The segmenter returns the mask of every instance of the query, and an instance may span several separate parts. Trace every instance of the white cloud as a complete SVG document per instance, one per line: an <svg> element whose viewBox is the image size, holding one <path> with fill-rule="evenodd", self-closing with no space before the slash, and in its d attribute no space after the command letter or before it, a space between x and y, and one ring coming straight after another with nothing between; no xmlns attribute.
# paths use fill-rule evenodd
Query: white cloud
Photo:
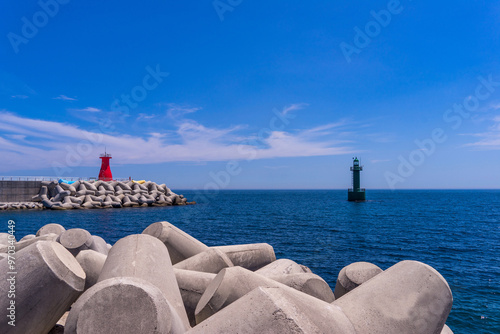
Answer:
<svg viewBox="0 0 500 334"><path fill-rule="evenodd" d="M330 134L333 132L331 131L326 131L336 128L340 127L346 124L346 121L339 121L341 122L331 123L312 128L307 130L302 133L305 135L325 135Z"/></svg>
<svg viewBox="0 0 500 334"><path fill-rule="evenodd" d="M76 98L72 98L65 95L60 95L57 97L52 98L55 99L60 100L71 101L77 101L77 99Z"/></svg>
<svg viewBox="0 0 500 334"><path fill-rule="evenodd" d="M29 97L26 95L12 95L11 98L23 99L27 99Z"/></svg>
<svg viewBox="0 0 500 334"><path fill-rule="evenodd" d="M168 104L167 105L167 115L169 118L176 119L182 118L184 115L196 112L197 111L202 109L198 107L193 107L183 106L171 103L170 103Z"/></svg>
<svg viewBox="0 0 500 334"><path fill-rule="evenodd" d="M156 117L156 115L152 114L149 115L144 113L139 113L138 118L137 116L136 120L143 120L143 119L145 120L152 119Z"/></svg>
<svg viewBox="0 0 500 334"><path fill-rule="evenodd" d="M297 104L292 104L288 106L287 106L282 110L282 114L285 115L289 113L290 111L299 110L304 108L309 105L305 103L299 103Z"/></svg>
<svg viewBox="0 0 500 334"><path fill-rule="evenodd" d="M471 136L482 138L474 142L463 145L466 147L472 147L481 150L500 150L500 116L494 116L491 120L493 123L486 132L481 133L469 134Z"/></svg>
<svg viewBox="0 0 500 334"><path fill-rule="evenodd" d="M25 140L26 136L26 135L17 134L13 134L11 135L7 135L7 137L12 138L12 139L20 141Z"/></svg>
<svg viewBox="0 0 500 334"><path fill-rule="evenodd" d="M491 109L496 110L500 109L500 103L495 103L491 105Z"/></svg>
<svg viewBox="0 0 500 334"><path fill-rule="evenodd" d="M79 109L72 109L73 111L84 112L89 112L94 113L101 112L102 110L97 108L91 107L85 107L87 108Z"/></svg>
<svg viewBox="0 0 500 334"><path fill-rule="evenodd" d="M319 132L326 126L296 132L274 131L269 133L267 137L261 139L261 144L250 141L252 137L238 134L245 126L235 126L227 128L210 128L191 120L185 120L179 123L175 131L166 133L158 132L150 133L143 136L124 134L112 135L83 130L75 125L64 123L26 118L4 111L0 111L0 153L6 162L0 165L0 171L20 169L36 169L66 166L70 167L83 166L96 166L98 157L105 145L108 152L113 154L115 164L145 164L182 161L193 162L262 159L285 157L299 157L332 155L352 153L351 149L345 145L345 141L336 140L334 135L323 139L310 133ZM328 130L335 127L332 125L327 125Z"/></svg>

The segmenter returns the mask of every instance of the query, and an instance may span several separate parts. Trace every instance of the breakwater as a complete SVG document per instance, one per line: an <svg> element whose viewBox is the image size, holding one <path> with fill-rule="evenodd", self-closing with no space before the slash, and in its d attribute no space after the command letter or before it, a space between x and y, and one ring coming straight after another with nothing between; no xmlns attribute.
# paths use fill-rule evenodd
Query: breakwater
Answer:
<svg viewBox="0 0 500 334"><path fill-rule="evenodd" d="M6 180L0 180L0 203L5 202L32 202L32 197L39 193L41 186L42 181Z"/></svg>
<svg viewBox="0 0 500 334"><path fill-rule="evenodd" d="M153 182L142 182L128 181L130 182L93 180L87 181L82 180L74 181L0 181L0 193L4 195L0 201L0 210L31 209L50 209L54 210L131 207L146 206L190 205L184 196L176 194L169 189L165 184L157 184Z"/></svg>
<svg viewBox="0 0 500 334"><path fill-rule="evenodd" d="M103 239L79 228L67 230L59 224L46 224L34 234L25 236L18 242L14 242L11 235L0 235L0 253L9 251L9 244L16 250L16 271L18 302L14 310L16 327L8 327L9 318L0 320L0 331L5 333L54 332L63 328L65 333L236 333L402 333L453 333L445 324L452 305L452 295L446 280L432 267L417 261L400 261L384 271L371 263L354 263L341 270L333 292L327 283L308 268L288 259L277 259L272 246L268 244L231 245L210 247L166 221L149 225L141 234L129 235L120 239L112 246ZM9 263L4 258L0 263L0 274L7 275ZM6 279L0 279L0 291L6 290L9 284ZM7 309L9 300L1 299L0 308Z"/></svg>

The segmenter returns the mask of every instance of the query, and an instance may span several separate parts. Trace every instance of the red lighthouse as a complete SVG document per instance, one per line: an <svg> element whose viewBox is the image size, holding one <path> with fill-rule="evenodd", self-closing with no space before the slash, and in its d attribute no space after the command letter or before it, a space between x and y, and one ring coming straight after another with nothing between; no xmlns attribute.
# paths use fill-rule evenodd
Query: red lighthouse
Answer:
<svg viewBox="0 0 500 334"><path fill-rule="evenodd" d="M109 161L112 157L111 154L107 154L105 150L105 153L100 155L100 158L102 161L98 179L100 180L107 181L111 181L112 179L112 173L110 167Z"/></svg>

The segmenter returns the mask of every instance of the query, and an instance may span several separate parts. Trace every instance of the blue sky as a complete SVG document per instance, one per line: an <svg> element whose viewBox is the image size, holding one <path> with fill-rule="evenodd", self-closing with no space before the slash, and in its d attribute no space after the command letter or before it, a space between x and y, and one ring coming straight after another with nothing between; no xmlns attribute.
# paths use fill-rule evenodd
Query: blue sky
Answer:
<svg viewBox="0 0 500 334"><path fill-rule="evenodd" d="M500 2L481 1L308 1L142 1L83 2L74 0L5 1L0 4L3 15L0 26L0 176L97 176L100 163L98 156L107 146L114 176L165 182L171 187L184 189L299 188L349 188L352 157L357 155L364 166L361 184L367 188L390 189L419 188L499 188L500 142Z"/></svg>

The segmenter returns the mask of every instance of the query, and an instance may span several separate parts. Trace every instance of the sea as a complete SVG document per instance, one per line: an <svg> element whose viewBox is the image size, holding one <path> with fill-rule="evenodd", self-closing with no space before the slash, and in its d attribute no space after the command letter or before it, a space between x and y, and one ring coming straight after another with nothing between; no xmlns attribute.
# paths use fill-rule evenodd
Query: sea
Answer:
<svg viewBox="0 0 500 334"><path fill-rule="evenodd" d="M170 222L209 246L269 242L274 248L277 258L288 258L307 266L326 281L334 289L338 273L345 266L353 262L364 261L375 264L384 270L403 260L421 261L435 268L446 279L453 293L453 307L447 321L448 326L457 334L500 333L500 190L367 190L367 202L347 202L347 190L223 190L210 194L203 194L204 201L190 206L58 211L0 211L0 222L6 231L9 218L14 220L18 240L26 234L33 234L46 223L60 223L66 228L83 228L112 244L122 237L142 232L151 223L162 221ZM189 198L201 198L195 190L173 190Z"/></svg>

